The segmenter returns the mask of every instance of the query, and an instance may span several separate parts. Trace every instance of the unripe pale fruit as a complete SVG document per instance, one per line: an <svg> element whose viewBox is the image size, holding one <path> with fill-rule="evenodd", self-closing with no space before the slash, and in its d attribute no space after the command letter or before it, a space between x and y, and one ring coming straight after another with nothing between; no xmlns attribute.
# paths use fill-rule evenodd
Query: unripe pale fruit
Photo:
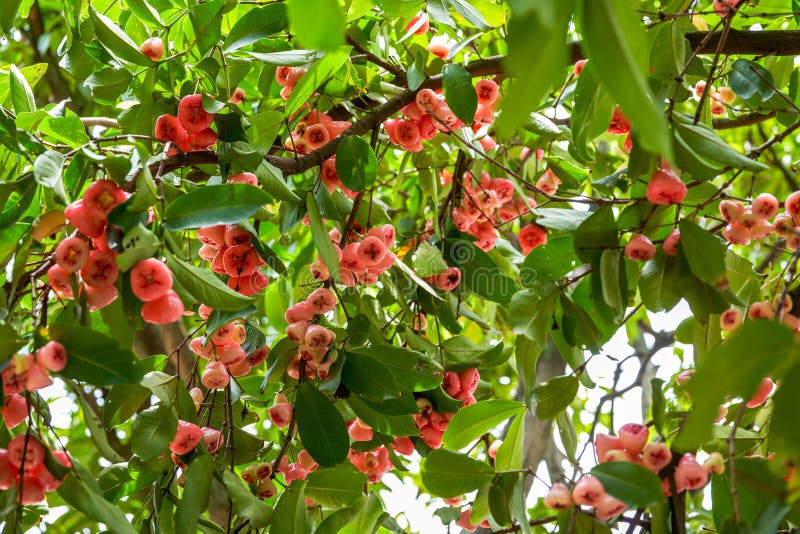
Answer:
<svg viewBox="0 0 800 534"><path fill-rule="evenodd" d="M312 349L323 349L328 347L335 339L334 333L328 329L320 325L314 324L310 324L307 329L304 338L305 344Z"/></svg>
<svg viewBox="0 0 800 534"><path fill-rule="evenodd" d="M612 518L620 514L626 510L627 506L621 502L607 494L605 494L595 506L597 518L604 521Z"/></svg>
<svg viewBox="0 0 800 534"><path fill-rule="evenodd" d="M446 58L450 51L450 47L448 43L447 37L442 35L435 35L430 41L427 47L428 51L442 59L446 59Z"/></svg>
<svg viewBox="0 0 800 534"><path fill-rule="evenodd" d="M496 459L497 452L500 447L503 443L503 441L501 440L494 440L490 445L488 449L487 450L487 454L490 458L495 459Z"/></svg>
<svg viewBox="0 0 800 534"><path fill-rule="evenodd" d="M219 430L209 427L202 427L202 440L207 448L209 453L214 453L222 447L224 443L224 436Z"/></svg>
<svg viewBox="0 0 800 534"><path fill-rule="evenodd" d="M648 428L644 425L633 423L629 423L622 426L618 431L618 436L625 450L634 455L638 454L643 450L648 438Z"/></svg>
<svg viewBox="0 0 800 534"><path fill-rule="evenodd" d="M680 178L670 172L663 170L658 170L652 176L648 185L646 193L647 198L651 203L661 205L677 204L683 200L688 191L686 186Z"/></svg>
<svg viewBox="0 0 800 534"><path fill-rule="evenodd" d="M761 382L755 394L745 403L748 408L753 408L758 407L764 404L771 394L774 388L775 384L769 377L765 377Z"/></svg>
<svg viewBox="0 0 800 534"><path fill-rule="evenodd" d="M651 443L646 445L642 452L642 462L645 467L654 473L658 473L668 465L672 458L672 453L665 443Z"/></svg>
<svg viewBox="0 0 800 534"><path fill-rule="evenodd" d="M56 372L63 370L67 362L67 353L65 347L60 343L56 341L50 341L43 346L37 351L36 360L43 368Z"/></svg>
<svg viewBox="0 0 800 534"><path fill-rule="evenodd" d="M743 314L738 308L732 308L725 311L720 317L720 326L723 330L730 331L736 330L743 323Z"/></svg>
<svg viewBox="0 0 800 534"><path fill-rule="evenodd" d="M483 105L490 106L494 104L498 97L499 91L497 83L495 81L487 79L482 79L477 82L475 86L478 98L478 103Z"/></svg>
<svg viewBox="0 0 800 534"><path fill-rule="evenodd" d="M288 426L292 415L292 406L287 402L279 402L269 408L268 413L271 421L276 427L281 428Z"/></svg>
<svg viewBox="0 0 800 534"><path fill-rule="evenodd" d="M140 48L141 52L150 59L154 61L159 61L163 58L164 52L164 48L162 40L158 37L152 37L143 42Z"/></svg>
<svg viewBox="0 0 800 534"><path fill-rule="evenodd" d="M202 376L201 377L201 383L206 387L210 389L224 389L229 383L230 379L228 371L222 363L217 361L212 361L207 364Z"/></svg>
<svg viewBox="0 0 800 534"><path fill-rule="evenodd" d="M178 455L185 455L194 449L200 442L203 438L203 431L198 425L179 419L176 434L169 447L172 452Z"/></svg>
<svg viewBox="0 0 800 534"><path fill-rule="evenodd" d="M752 213L757 217L761 219L769 219L776 215L779 209L779 203L776 197L768 193L762 193L755 198L752 205Z"/></svg>
<svg viewBox="0 0 800 534"><path fill-rule="evenodd" d="M256 475L257 471L256 465L249 465L242 470L241 475L242 479L249 484L255 483L258 479Z"/></svg>
<svg viewBox="0 0 800 534"><path fill-rule="evenodd" d="M234 91L230 98L230 102L233 104L240 104L244 102L246 97L245 91L238 86Z"/></svg>
<svg viewBox="0 0 800 534"><path fill-rule="evenodd" d="M596 434L594 446L597 458L600 463L604 462L607 454L609 451L623 448L622 442L619 438L605 434Z"/></svg>
<svg viewBox="0 0 800 534"><path fill-rule="evenodd" d="M131 289L136 297L145 302L155 300L164 296L172 287L172 278L170 269L162 262L154 258L147 258L136 264L131 270Z"/></svg>
<svg viewBox="0 0 800 534"><path fill-rule="evenodd" d="M647 261L651 259L655 256L656 250L654 245L647 237L642 234L636 234L631 239L626 246L624 252L627 258L633 261Z"/></svg>
<svg viewBox="0 0 800 534"><path fill-rule="evenodd" d="M709 473L721 475L725 472L725 466L724 459L720 453L715 451L710 454L708 459L703 463L703 468Z"/></svg>
<svg viewBox="0 0 800 534"><path fill-rule="evenodd" d="M773 303L767 301L753 303L748 310L748 317L751 319L772 319L775 314L775 309Z"/></svg>
<svg viewBox="0 0 800 534"><path fill-rule="evenodd" d="M170 289L162 296L156 299L143 303L141 314L143 319L147 322L155 324L168 324L179 320L184 313L185 309L181 299L175 291Z"/></svg>
<svg viewBox="0 0 800 534"><path fill-rule="evenodd" d="M7 447L8 455L8 460L12 468L19 470L22 465L24 471L28 472L42 464L45 460L46 452L44 445L40 442L32 435L21 434L16 436L9 442Z"/></svg>
<svg viewBox="0 0 800 534"><path fill-rule="evenodd" d="M273 481L268 478L259 480L256 490L256 494L259 498L264 499L268 499L274 497L277 493L277 489Z"/></svg>
<svg viewBox="0 0 800 534"><path fill-rule="evenodd" d="M670 256L675 257L677 254L677 248L679 243L680 237L680 230L675 227L665 239L663 245L664 253Z"/></svg>
<svg viewBox="0 0 800 534"><path fill-rule="evenodd" d="M56 262L61 268L70 273L78 272L85 265L88 260L90 252L89 245L85 240L78 237L70 237L61 242L57 247L54 255Z"/></svg>
<svg viewBox="0 0 800 534"><path fill-rule="evenodd" d="M739 222L743 215L745 210L744 206L741 202L734 200L722 200L719 205L719 209L720 213L725 220L730 223Z"/></svg>
<svg viewBox="0 0 800 534"><path fill-rule="evenodd" d="M179 102L177 115L180 122L184 129L189 133L196 132L200 132L210 127L214 119L214 115L205 111L202 106L202 94L194 94L186 96Z"/></svg>
<svg viewBox="0 0 800 534"><path fill-rule="evenodd" d="M745 246L749 244L751 238L749 229L743 225L736 222L733 222L725 227L722 233L723 237L730 243Z"/></svg>
<svg viewBox="0 0 800 534"><path fill-rule="evenodd" d="M579 505L588 506L596 506L606 494L606 492L601 482L596 478L590 475L585 475L576 483L572 491L572 497L574 502Z"/></svg>
<svg viewBox="0 0 800 534"><path fill-rule="evenodd" d="M784 203L785 210L793 217L797 220L798 213L800 213L800 191L795 191L787 197Z"/></svg>
<svg viewBox="0 0 800 534"><path fill-rule="evenodd" d="M564 510L570 508L572 505L572 496L568 487L564 484L559 482L552 485L552 486L544 498L544 505L550 509L559 510Z"/></svg>
<svg viewBox="0 0 800 534"><path fill-rule="evenodd" d="M113 284L116 280L119 274L119 270L113 253L100 250L95 250L90 253L89 258L86 264L80 271L81 278L85 284L95 287L105 287Z"/></svg>

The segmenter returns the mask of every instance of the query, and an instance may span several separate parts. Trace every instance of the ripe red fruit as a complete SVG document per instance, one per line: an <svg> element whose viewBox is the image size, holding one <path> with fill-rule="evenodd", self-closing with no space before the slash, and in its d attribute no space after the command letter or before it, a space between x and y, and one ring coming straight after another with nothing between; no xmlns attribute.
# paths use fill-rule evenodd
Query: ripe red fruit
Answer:
<svg viewBox="0 0 800 534"><path fill-rule="evenodd" d="M632 261L647 261L651 259L655 256L656 251L655 247L649 239L641 233L633 236L626 246L625 249L625 256Z"/></svg>
<svg viewBox="0 0 800 534"><path fill-rule="evenodd" d="M228 246L243 245L249 244L251 240L251 234L237 225L226 225L224 236L224 245Z"/></svg>
<svg viewBox="0 0 800 534"><path fill-rule="evenodd" d="M80 271L81 277L85 284L95 287L105 287L113 284L116 280L119 274L119 270L113 253L99 250L92 251L86 264Z"/></svg>
<svg viewBox="0 0 800 534"><path fill-rule="evenodd" d="M60 486L62 481L54 476L47 468L46 464L43 463L32 472L33 476L37 479L42 489L46 492L54 491ZM57 450L52 452L53 456L56 460L59 463L65 467L71 467L72 463L68 456L64 451Z"/></svg>
<svg viewBox="0 0 800 534"><path fill-rule="evenodd" d="M16 393L7 396L2 411L2 416L6 427L10 429L15 427L24 420L28 415L28 407L26 399L22 396Z"/></svg>
<svg viewBox="0 0 800 534"><path fill-rule="evenodd" d="M418 28L414 31L414 35L420 35L424 34L428 32L430 27L427 14L421 13L411 18L405 29L406 32L410 31L421 19L422 21Z"/></svg>
<svg viewBox="0 0 800 534"><path fill-rule="evenodd" d="M447 37L441 35L437 35L430 39L427 50L433 54L444 60L448 55L450 51L450 47L448 43Z"/></svg>
<svg viewBox="0 0 800 534"><path fill-rule="evenodd" d="M86 263L88 259L90 251L88 243L85 240L78 237L70 237L61 242L57 247L54 255L56 262L61 268L70 273L78 272Z"/></svg>
<svg viewBox="0 0 800 534"><path fill-rule="evenodd" d="M142 318L147 322L155 324L166 324L174 322L181 318L185 310L184 306L177 293L170 289L162 296L150 301L145 302L141 311Z"/></svg>
<svg viewBox="0 0 800 534"><path fill-rule="evenodd" d="M248 244L241 245L229 246L223 255L223 266L227 274L237 277L246 277L256 272L259 265L259 258L258 254L254 248Z"/></svg>
<svg viewBox="0 0 800 534"><path fill-rule="evenodd" d="M383 259L387 251L386 245L384 241L374 236L367 236L364 240L359 243L356 251L358 260L366 266L374 266L380 263Z"/></svg>
<svg viewBox="0 0 800 534"><path fill-rule="evenodd" d="M596 506L600 501L606 492L601 482L596 478L590 475L584 475L575 485L572 492L572 496L575 503L579 505L590 506Z"/></svg>
<svg viewBox="0 0 800 534"><path fill-rule="evenodd" d="M544 505L550 509L559 510L564 510L570 508L572 505L572 497L569 489L565 484L558 482L559 483L554 483L544 498Z"/></svg>
<svg viewBox="0 0 800 534"><path fill-rule="evenodd" d="M198 132L192 132L188 133L184 146L181 148L185 151L190 152L204 150L217 143L218 139L217 133L209 127Z"/></svg>
<svg viewBox="0 0 800 534"><path fill-rule="evenodd" d="M31 473L25 473L22 478L21 489L21 493L17 496L17 500L20 504L27 505L41 503L45 498L44 492L37 477Z"/></svg>
<svg viewBox="0 0 800 534"><path fill-rule="evenodd" d="M745 403L748 408L753 408L758 407L764 404L771 394L775 385L773 381L768 377L766 377L761 382L755 394Z"/></svg>
<svg viewBox="0 0 800 534"><path fill-rule="evenodd" d="M203 434L202 441L206 446L209 453L213 453L220 449L224 443L224 436L219 430L208 427L204 427L201 429Z"/></svg>
<svg viewBox="0 0 800 534"><path fill-rule="evenodd" d="M292 406L287 402L280 402L270 407L268 411L271 422L278 428L283 428L289 425L292 413Z"/></svg>
<svg viewBox="0 0 800 534"><path fill-rule="evenodd" d="M647 188L646 196L649 201L654 204L665 205L681 203L688 191L686 186L680 178L670 172L662 170L658 170L652 176Z"/></svg>
<svg viewBox="0 0 800 534"><path fill-rule="evenodd" d="M498 97L499 91L497 83L495 81L487 79L482 79L476 83L475 87L478 98L478 103L483 105L490 106L494 104Z"/></svg>
<svg viewBox="0 0 800 534"><path fill-rule="evenodd" d="M370 441L373 437L373 431L371 427L362 422L358 419L354 419L348 426L348 434L353 441Z"/></svg>
<svg viewBox="0 0 800 534"><path fill-rule="evenodd" d="M622 426L618 431L618 437L626 451L634 455L639 454L646 444L648 437L648 428L644 425L633 423L629 423Z"/></svg>
<svg viewBox="0 0 800 534"><path fill-rule="evenodd" d="M65 208L64 213L67 221L81 233L92 238L96 238L102 235L105 225L104 218L98 217L91 213L87 208L83 200L78 200Z"/></svg>
<svg viewBox="0 0 800 534"><path fill-rule="evenodd" d="M600 463L604 462L608 451L622 449L623 445L619 438L605 434L597 434L595 438L595 450L597 458Z"/></svg>
<svg viewBox="0 0 800 534"><path fill-rule="evenodd" d="M164 52L164 48L162 40L158 37L154 37L146 40L141 45L140 49L143 54L154 61L159 61L163 58Z"/></svg>
<svg viewBox="0 0 800 534"><path fill-rule="evenodd" d="M620 514L626 510L627 506L623 503L615 499L606 493L595 506L597 518L604 521Z"/></svg>
<svg viewBox="0 0 800 534"><path fill-rule="evenodd" d="M179 419L176 434L169 446L170 451L178 455L185 455L194 449L200 442L203 438L203 432L198 425Z"/></svg>
<svg viewBox="0 0 800 534"><path fill-rule="evenodd" d="M230 379L229 374L222 362L212 361L207 364L203 374L201 377L201 383L206 387L210 389L224 389L229 383Z"/></svg>
<svg viewBox="0 0 800 534"><path fill-rule="evenodd" d="M229 183L241 183L248 184L254 186L258 186L258 179L256 175L252 173L248 172L243 172L236 175L230 177L227 181Z"/></svg>
<svg viewBox="0 0 800 534"><path fill-rule="evenodd" d="M267 358L270 352L268 346L264 345L253 352L247 356L247 360L248 364L252 367L259 365L264 362Z"/></svg>
<svg viewBox="0 0 800 534"><path fill-rule="evenodd" d="M162 262L154 258L148 258L137 263L131 270L131 289L136 297L145 302L155 300L164 296L172 287L172 278L170 269Z"/></svg>
<svg viewBox="0 0 800 534"><path fill-rule="evenodd" d="M37 363L46 369L56 372L60 371L66 366L67 360L67 353L65 347L60 343L56 341L50 341L40 348L36 354L36 359Z"/></svg>
<svg viewBox="0 0 800 534"><path fill-rule="evenodd" d="M544 228L536 224L532 224L521 228L518 238L523 254L527 255L538 246L546 244L547 240L547 234Z"/></svg>
<svg viewBox="0 0 800 534"><path fill-rule="evenodd" d="M114 182L110 180L100 180L93 183L85 192L83 196L83 204L86 208L89 214L100 219L105 219L113 208L126 200L127 196L125 192Z"/></svg>
<svg viewBox="0 0 800 534"><path fill-rule="evenodd" d="M442 273L435 276L435 284L437 288L443 291L452 291L459 285L461 278L461 272L459 268L455 267L449 267Z"/></svg>
<svg viewBox="0 0 800 534"><path fill-rule="evenodd" d="M244 102L246 97L245 91L238 86L234 91L230 98L230 103L235 104L239 104Z"/></svg>
<svg viewBox="0 0 800 534"><path fill-rule="evenodd" d="M48 283L55 292L63 298L68 299L74 298L70 282L71 274L58 265L53 265L47 272Z"/></svg>
<svg viewBox="0 0 800 534"><path fill-rule="evenodd" d="M669 448L663 443L651 443L646 445L642 453L642 462L645 467L655 473L659 472L669 464L672 458L672 454Z"/></svg>
<svg viewBox="0 0 800 534"><path fill-rule="evenodd" d="M419 91L415 97L415 101L419 109L427 113L434 111L438 105L438 99L436 93L431 89L426 88Z"/></svg>
<svg viewBox="0 0 800 534"><path fill-rule="evenodd" d="M670 233L665 239L663 245L663 249L665 254L675 257L677 254L677 247L679 243L680 237L680 233L679 229L675 228Z"/></svg>
<svg viewBox="0 0 800 534"><path fill-rule="evenodd" d="M186 141L187 133L185 129L177 117L169 114L163 114L157 118L155 126L155 137L160 140L165 142L169 142L179 147L183 147Z"/></svg>
<svg viewBox="0 0 800 534"><path fill-rule="evenodd" d="M611 122L607 130L609 133L616 134L626 134L630 132L631 125L629 121L622 113L619 107L616 107L614 110Z"/></svg>
<svg viewBox="0 0 800 534"><path fill-rule="evenodd" d="M200 132L210 127L214 119L214 115L205 111L202 106L202 94L194 94L188 95L181 99L178 106L178 119L185 130L189 133L196 132Z"/></svg>
<svg viewBox="0 0 800 534"><path fill-rule="evenodd" d="M680 460L674 474L675 481L678 493L687 490L693 490L698 489L704 486L708 479L708 473L696 460L694 455L686 453Z"/></svg>
<svg viewBox="0 0 800 534"><path fill-rule="evenodd" d="M23 471L30 471L43 463L45 458L46 453L44 445L36 439L33 435L25 434L21 434L14 437L8 444L8 460L12 468L19 469L23 464L23 455L24 457L24 462Z"/></svg>
<svg viewBox="0 0 800 534"><path fill-rule="evenodd" d="M85 288L89 305L90 311L96 311L112 303L118 297L119 293L117 289L114 285L110 285L102 287L95 287L86 285Z"/></svg>
<svg viewBox="0 0 800 534"><path fill-rule="evenodd" d="M333 293L327 288L322 287L313 291L306 300L306 302L313 314L318 315L324 314L334 309L336 305L336 299Z"/></svg>
<svg viewBox="0 0 800 534"><path fill-rule="evenodd" d="M322 124L315 124L308 126L303 136L303 138L306 142L311 150L315 150L321 147L330 141L330 134L327 128Z"/></svg>
<svg viewBox="0 0 800 534"><path fill-rule="evenodd" d="M580 60L579 60L574 64L573 69L573 73L576 78L579 77L586 64L588 60L584 59Z"/></svg>
<svg viewBox="0 0 800 534"><path fill-rule="evenodd" d="M547 169L543 175L537 180L536 188L548 195L552 195L555 194L561 181L554 173L551 169ZM533 205L535 208L535 202Z"/></svg>

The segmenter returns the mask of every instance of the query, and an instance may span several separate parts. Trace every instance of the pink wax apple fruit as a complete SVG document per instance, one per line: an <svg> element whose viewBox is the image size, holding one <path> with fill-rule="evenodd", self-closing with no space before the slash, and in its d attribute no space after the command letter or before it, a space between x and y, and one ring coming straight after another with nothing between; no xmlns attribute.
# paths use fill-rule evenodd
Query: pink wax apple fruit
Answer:
<svg viewBox="0 0 800 534"><path fill-rule="evenodd" d="M179 419L176 434L169 446L170 451L178 455L184 455L192 451L200 442L204 436L202 429L196 424Z"/></svg>

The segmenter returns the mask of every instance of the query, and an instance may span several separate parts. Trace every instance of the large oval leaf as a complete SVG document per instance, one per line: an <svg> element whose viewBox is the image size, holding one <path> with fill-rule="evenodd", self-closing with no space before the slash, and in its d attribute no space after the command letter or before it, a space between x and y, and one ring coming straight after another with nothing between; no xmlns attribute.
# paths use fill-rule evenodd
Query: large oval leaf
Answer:
<svg viewBox="0 0 800 534"><path fill-rule="evenodd" d="M372 186L377 177L377 160L374 152L369 143L360 137L350 136L343 139L337 148L336 155L336 171L343 184L348 188L354 191L362 191Z"/></svg>
<svg viewBox="0 0 800 534"><path fill-rule="evenodd" d="M443 436L443 444L450 448L459 449L466 446L473 441L497 426L504 421L523 411L525 406L517 401L499 400L488 400L475 403L458 411L448 425Z"/></svg>
<svg viewBox="0 0 800 534"><path fill-rule="evenodd" d="M445 66L443 73L443 90L447 104L456 116L466 124L470 124L474 121L474 117L477 106L477 94L472 82L472 77L461 65L450 63Z"/></svg>
<svg viewBox="0 0 800 534"><path fill-rule="evenodd" d="M240 294L232 290L209 270L193 266L172 256L168 256L167 262L176 279L194 298L216 310L231 311L239 310L251 303L253 299Z"/></svg>
<svg viewBox="0 0 800 534"><path fill-rule="evenodd" d="M659 478L649 470L637 464L630 462L608 462L599 465L592 469L591 474L601 481L606 491L613 497L630 506L639 507L646 507L663 502L664 497Z"/></svg>
<svg viewBox="0 0 800 534"><path fill-rule="evenodd" d="M204 186L179 197L169 204L165 212L165 226L170 230L178 230L223 224L232 224L247 219L255 213L259 207L271 200L270 196L260 189L251 185L236 183Z"/></svg>
<svg viewBox="0 0 800 534"><path fill-rule="evenodd" d="M466 455L446 449L437 449L429 453L421 462L420 471L423 484L430 493L445 498L454 497L482 487L491 481L494 476L494 470L487 464L471 458Z"/></svg>
<svg viewBox="0 0 800 534"><path fill-rule="evenodd" d="M297 422L298 432L304 446L314 460L324 467L334 466L344 461L349 450L349 437L343 417L329 399L309 382L304 382L298 387L295 402L295 410Z"/></svg>

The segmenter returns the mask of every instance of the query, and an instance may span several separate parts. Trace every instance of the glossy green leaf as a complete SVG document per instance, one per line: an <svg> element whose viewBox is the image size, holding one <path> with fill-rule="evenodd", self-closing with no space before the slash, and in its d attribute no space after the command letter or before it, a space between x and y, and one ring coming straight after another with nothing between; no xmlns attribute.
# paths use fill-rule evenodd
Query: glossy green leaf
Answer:
<svg viewBox="0 0 800 534"><path fill-rule="evenodd" d="M94 27L94 32L101 45L114 57L120 61L130 63L141 66L152 66L153 62L141 52L136 44L115 22L105 15L97 11L94 7L90 5L89 10L90 17Z"/></svg>
<svg viewBox="0 0 800 534"><path fill-rule="evenodd" d="M647 150L661 155L668 160L673 160L673 151L669 132L663 112L663 106L656 98L648 85L646 77L648 71L647 40L636 13L625 0L578 0L576 6L578 27L583 38L582 45L590 60L602 74L601 82L620 106L623 112L630 120L639 140Z"/></svg>
<svg viewBox="0 0 800 534"><path fill-rule="evenodd" d="M349 466L345 466L319 469L311 473L306 480L305 494L314 501L330 508L341 508L354 505L362 496L364 485L367 479L366 475Z"/></svg>
<svg viewBox="0 0 800 534"><path fill-rule="evenodd" d="M315 199L312 193L309 193L306 200L313 241L319 255L324 264L328 267L332 278L335 282L339 280L339 261L336 251L328 233L325 228Z"/></svg>
<svg viewBox="0 0 800 534"><path fill-rule="evenodd" d="M721 138L716 132L703 123L693 124L693 119L687 116L675 113L673 124L676 135L680 135L681 139L686 143L695 157L710 161L712 165L716 164L756 172L767 170L768 166L745 156L738 152Z"/></svg>
<svg viewBox="0 0 800 534"><path fill-rule="evenodd" d="M477 295L499 303L508 303L517 290L516 283L501 270L488 254L469 241L463 240L456 240L452 241L446 241L444 255L450 265L457 266L462 272L461 285Z"/></svg>
<svg viewBox="0 0 800 534"><path fill-rule="evenodd" d="M232 503L234 509L239 517L246 519L255 528L263 528L271 523L273 516L273 509L264 503L253 494L236 473L226 469L222 473L221 478Z"/></svg>
<svg viewBox="0 0 800 534"><path fill-rule="evenodd" d="M168 205L165 214L165 225L170 230L179 230L223 224L234 224L250 217L263 205L270 201L269 195L257 187L246 184L221 184L203 186L177 198Z"/></svg>
<svg viewBox="0 0 800 534"><path fill-rule="evenodd" d="M189 19L195 34L197 50L202 55L206 54L211 48L219 43L221 36L222 15L227 3L223 0L211 0L204 3L190 4L189 13Z"/></svg>
<svg viewBox="0 0 800 534"><path fill-rule="evenodd" d="M175 510L175 534L192 534L196 532L199 517L208 507L211 489L212 476L214 468L214 458L208 454L201 454L193 459L186 470L185 488L182 497Z"/></svg>
<svg viewBox="0 0 800 534"><path fill-rule="evenodd" d="M344 42L345 15L342 8L337 0L289 0L287 4L290 27L291 31L302 45L309 48L323 50L334 50Z"/></svg>
<svg viewBox="0 0 800 534"><path fill-rule="evenodd" d="M491 481L494 475L494 470L488 464L473 459L466 455L446 449L435 449L423 458L420 467L422 482L426 488L431 494L445 498L454 497L478 489Z"/></svg>
<svg viewBox="0 0 800 534"><path fill-rule="evenodd" d="M582 160L590 160L587 148L588 143L607 130L615 106L604 86L600 84L598 75L593 62L587 62L575 86L574 106L570 121L573 143L571 147Z"/></svg>
<svg viewBox="0 0 800 534"><path fill-rule="evenodd" d="M357 136L348 136L341 141L336 152L336 171L343 184L348 188L354 191L363 191L372 186L377 178L377 160L374 152L368 142Z"/></svg>
<svg viewBox="0 0 800 534"><path fill-rule="evenodd" d="M250 304L254 300L232 290L207 268L196 267L173 256L167 256L167 263L176 279L184 289L190 293L197 301L205 304L216 310L231 311L240 309Z"/></svg>
<svg viewBox="0 0 800 534"><path fill-rule="evenodd" d="M60 323L55 323L50 328L50 339L61 342L67 350L68 355L66 367L60 372L63 376L98 386L105 386L124 383L137 383L142 377L142 371L138 359L129 349L120 347L116 340L92 329L82 326Z"/></svg>
<svg viewBox="0 0 800 534"><path fill-rule="evenodd" d="M497 451L495 462L495 468L498 470L513 470L522 469L523 463L525 428L525 412L516 415L510 424L502 443Z"/></svg>
<svg viewBox="0 0 800 534"><path fill-rule="evenodd" d="M302 480L297 480L287 487L280 496L275 507L275 513L270 530L277 532L289 534L311 534L312 531L310 521L305 501L305 491L306 482Z"/></svg>
<svg viewBox="0 0 800 534"><path fill-rule="evenodd" d="M309 69L300 79L293 90L291 95L287 101L284 113L285 117L293 116L305 103L312 93L316 90L325 82L345 63L352 48L345 46L334 49L328 52L321 58L312 65Z"/></svg>
<svg viewBox="0 0 800 534"><path fill-rule="evenodd" d="M346 354L352 354L368 356L374 358L391 371L393 377L397 384L413 391L424 391L438 387L441 383L441 376L434 373L440 373L441 368L432 362L421 353L406 348L387 345L374 345L366 348L350 349Z"/></svg>
<svg viewBox="0 0 800 534"><path fill-rule="evenodd" d="M591 470L591 474L601 481L605 490L613 497L632 507L646 507L660 503L665 500L659 478L646 468L632 462L607 462L596 466Z"/></svg>
<svg viewBox="0 0 800 534"><path fill-rule="evenodd" d="M620 282L620 267L624 268L624 264L622 260L622 253L618 250L606 249L601 253L600 264L600 274L603 299L608 306L620 313L624 310L627 304L627 300L622 293Z"/></svg>
<svg viewBox="0 0 800 534"><path fill-rule="evenodd" d="M599 260L604 248L613 248L619 245L613 211L609 206L605 206L592 214L582 222L575 232L574 247L579 258L586 262L594 262Z"/></svg>
<svg viewBox="0 0 800 534"><path fill-rule="evenodd" d="M448 425L443 436L442 442L446 447L454 449L461 449L510 418L524 411L524 405L519 402L493 399L478 402L458 411Z"/></svg>
<svg viewBox="0 0 800 534"><path fill-rule="evenodd" d="M342 381L351 392L361 395L374 401L381 401L390 399L399 395L399 389L395 383L393 373L376 358L357 353L349 353L342 369Z"/></svg>
<svg viewBox="0 0 800 534"><path fill-rule="evenodd" d="M536 416L542 419L553 419L570 405L574 399L578 391L579 383L577 378L572 375L566 375L553 378L533 388L533 399L536 403Z"/></svg>
<svg viewBox="0 0 800 534"><path fill-rule="evenodd" d="M745 59L737 59L731 66L731 70L728 76L728 83L737 96L746 100L758 95L761 101L765 102L771 98L775 93L775 82L771 73L756 63Z"/></svg>
<svg viewBox="0 0 800 534"><path fill-rule="evenodd" d="M23 0L8 0L7 2L3 2L0 5L0 27L5 33L10 29L17 14L17 11Z"/></svg>
<svg viewBox="0 0 800 534"><path fill-rule="evenodd" d="M472 124L477 106L477 93L473 85L471 75L460 65L449 63L444 67L443 74L443 88L446 101L453 113L467 125Z"/></svg>
<svg viewBox="0 0 800 534"><path fill-rule="evenodd" d="M712 284L716 283L727 272L725 261L726 249L720 240L708 231L685 219L679 224L680 234L679 245L682 249L692 273L705 282Z"/></svg>
<svg viewBox="0 0 800 534"><path fill-rule="evenodd" d="M149 460L168 452L170 442L175 438L178 421L170 407L159 403L155 406L148 409L138 414L133 424L131 439L131 447L134 453L143 460Z"/></svg>
<svg viewBox="0 0 800 534"><path fill-rule="evenodd" d="M32 90L25 77L16 65L11 64L9 68L10 72L9 76L10 80L10 91L12 103L16 114L35 111L36 109L36 104Z"/></svg>
<svg viewBox="0 0 800 534"><path fill-rule="evenodd" d="M286 28L287 20L286 5L281 3L274 3L250 10L243 16L237 20L225 39L222 46L227 53L254 43Z"/></svg>
<svg viewBox="0 0 800 534"><path fill-rule="evenodd" d="M298 428L298 432L304 446L314 460L324 467L329 467L339 464L346 458L349 448L349 436L342 416L330 400L309 382L304 382L297 389L295 404L295 410Z"/></svg>

